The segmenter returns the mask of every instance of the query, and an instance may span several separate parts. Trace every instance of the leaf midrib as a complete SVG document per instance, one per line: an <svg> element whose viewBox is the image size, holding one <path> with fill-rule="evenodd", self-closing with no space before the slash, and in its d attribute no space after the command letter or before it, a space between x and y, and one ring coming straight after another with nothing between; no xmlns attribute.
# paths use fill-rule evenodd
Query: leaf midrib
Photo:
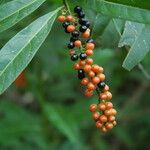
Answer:
<svg viewBox="0 0 150 150"><path fill-rule="evenodd" d="M0 20L1 21L5 20L6 19L14 14L18 13L16 12L21 12L19 11L33 4L34 3L36 3L34 2L39 0L35 0L33 1L32 2L28 4L23 7L21 7L21 8L16 10L15 12L8 15ZM6 3L5 5L7 5ZM45 1L46 0L44 0L44 1Z"/></svg>
<svg viewBox="0 0 150 150"><path fill-rule="evenodd" d="M33 34L35 35L31 37L28 43L26 43L24 47L21 49L20 50L18 54L17 52L17 54L6 66L0 74L0 78L2 75L6 70L9 66L17 57L22 51L30 42L34 37L35 36L36 36L47 23L50 17L54 15L51 15L47 20L45 24L38 30L39 31L35 33L37 34Z"/></svg>

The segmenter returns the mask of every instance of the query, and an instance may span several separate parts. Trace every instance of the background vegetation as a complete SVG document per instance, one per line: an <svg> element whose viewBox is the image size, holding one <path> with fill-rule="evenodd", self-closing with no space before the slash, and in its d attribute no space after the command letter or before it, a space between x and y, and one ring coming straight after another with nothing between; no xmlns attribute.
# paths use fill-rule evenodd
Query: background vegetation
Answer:
<svg viewBox="0 0 150 150"><path fill-rule="evenodd" d="M103 0L100 6L96 5L98 1L70 1L68 5L72 8L77 5L81 5L85 11L88 19L91 21L93 29L93 39L96 40L97 50L96 48L94 58L96 62L104 67L107 79L107 83L110 85L113 96L113 102L118 112L118 125L111 131L105 134L97 130L91 118L91 114L88 110L89 104L97 101L96 96L87 99L82 96L83 92L78 80L76 72L72 68L73 65L70 61L66 47L69 39L69 35L65 34L60 23L55 22L49 35L35 56L25 70L26 80L27 83L25 87L21 88L17 86L13 83L0 97L0 150L71 150L69 149L78 150L108 150L112 149L117 150L134 150L149 149L150 129L150 100L150 84L149 80L150 66L150 53L148 53L150 46L150 29L149 25L150 21L146 16L150 16L150 6L148 1L132 1L126 0L122 1L118 0L109 4L122 7L121 3L128 7L128 5L132 6L133 10L144 11L141 16L145 14L145 20L140 17L140 13L135 12L125 13L122 9L122 14L115 14L112 6L108 12L104 7ZM53 10L62 5L62 0L47 0L40 8L8 30L0 33L0 48L2 48L6 42L37 18ZM2 5L11 0L1 0L0 3ZM129 50L134 52L131 56L126 54ZM132 71L126 71L134 68ZM138 64L141 59L142 63ZM123 67L121 65L124 60ZM137 63L138 65L134 67Z"/></svg>

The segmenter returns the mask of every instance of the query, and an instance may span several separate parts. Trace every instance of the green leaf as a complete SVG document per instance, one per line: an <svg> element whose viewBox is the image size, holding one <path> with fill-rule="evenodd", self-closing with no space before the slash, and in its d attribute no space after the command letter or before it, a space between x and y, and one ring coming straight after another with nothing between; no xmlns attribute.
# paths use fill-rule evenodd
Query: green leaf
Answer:
<svg viewBox="0 0 150 150"><path fill-rule="evenodd" d="M29 63L33 57L36 53L39 48L44 41L51 29L58 12L61 9L59 8L54 11L47 14L39 18L32 23L24 29L21 31L15 36L1 49L0 54L0 93L4 92L5 89L8 88L8 87L23 70Z"/></svg>
<svg viewBox="0 0 150 150"><path fill-rule="evenodd" d="M139 23L138 23L127 21L125 25L125 29L119 43L119 47L121 47L125 45L127 45L131 47L123 63L123 67L127 69L128 70L130 70L140 62L146 55L149 52L150 48L150 37L149 39L150 31L150 25L146 25Z"/></svg>
<svg viewBox="0 0 150 150"><path fill-rule="evenodd" d="M102 0L93 0L91 1L87 1L87 5L91 8L98 12L99 13L110 16L111 17L122 19L134 21L147 24L150 24L150 11L148 10L135 7L133 7L129 6L116 3L114 3Z"/></svg>
<svg viewBox="0 0 150 150"><path fill-rule="evenodd" d="M6 3L5 4L0 6L0 32L1 32L9 28L14 25L21 20L27 16L39 7L45 0L13 0L13 1Z"/></svg>

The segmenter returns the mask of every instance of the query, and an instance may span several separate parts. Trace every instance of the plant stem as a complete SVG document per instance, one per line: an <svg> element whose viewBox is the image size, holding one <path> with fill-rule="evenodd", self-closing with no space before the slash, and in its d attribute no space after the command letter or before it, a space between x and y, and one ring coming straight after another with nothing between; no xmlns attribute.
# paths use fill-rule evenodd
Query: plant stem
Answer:
<svg viewBox="0 0 150 150"><path fill-rule="evenodd" d="M68 11L71 16L72 14L68 4L67 0L63 0L63 3L66 8Z"/></svg>

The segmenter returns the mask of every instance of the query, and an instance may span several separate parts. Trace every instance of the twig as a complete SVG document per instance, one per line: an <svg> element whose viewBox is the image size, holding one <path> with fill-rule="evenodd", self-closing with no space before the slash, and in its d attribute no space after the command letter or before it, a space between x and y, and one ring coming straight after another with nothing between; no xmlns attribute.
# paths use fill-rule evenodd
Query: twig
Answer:
<svg viewBox="0 0 150 150"><path fill-rule="evenodd" d="M71 16L71 14L72 14L68 4L67 0L63 0L63 3L66 8Z"/></svg>
<svg viewBox="0 0 150 150"><path fill-rule="evenodd" d="M148 80L150 80L150 76L148 72L147 72L144 67L140 62L138 65L139 70L141 70L141 71Z"/></svg>

